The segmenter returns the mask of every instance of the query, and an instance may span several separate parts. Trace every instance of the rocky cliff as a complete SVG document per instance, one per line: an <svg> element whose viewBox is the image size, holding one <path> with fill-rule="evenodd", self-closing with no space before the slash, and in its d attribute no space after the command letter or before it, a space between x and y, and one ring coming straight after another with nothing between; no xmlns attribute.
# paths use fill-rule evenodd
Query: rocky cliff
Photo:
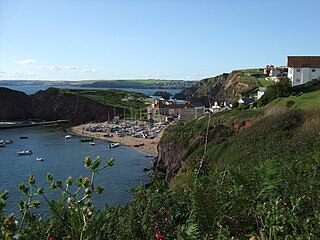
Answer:
<svg viewBox="0 0 320 240"><path fill-rule="evenodd" d="M40 91L32 95L27 95L24 93L5 88L0 88L0 120L24 120L28 119L53 120L64 119L76 124L92 121L101 121L114 118L114 107L104 105L83 97L65 93L57 89L51 88L44 91Z"/></svg>
<svg viewBox="0 0 320 240"><path fill-rule="evenodd" d="M15 91L7 88L1 87L0 88L0 119L3 120L23 120L33 118L32 102L30 96L27 95L23 92Z"/></svg>
<svg viewBox="0 0 320 240"><path fill-rule="evenodd" d="M52 89L52 88L45 91L40 91L33 95L31 95L33 110L34 118L38 119L47 120L65 119L77 124L80 123L92 121L101 121L113 118L114 114L114 108L110 106L106 106L98 103L92 100L75 95L66 93L62 93L59 89Z"/></svg>
<svg viewBox="0 0 320 240"><path fill-rule="evenodd" d="M251 91L261 86L260 82L258 80L262 73L259 69L254 69L250 70L237 70L230 73L225 73L216 77L208 78L202 80L190 88L188 88L175 95L175 98L180 99L191 101L192 105L203 105L207 106L212 105L215 101L220 102L226 102L231 103L246 95Z"/></svg>

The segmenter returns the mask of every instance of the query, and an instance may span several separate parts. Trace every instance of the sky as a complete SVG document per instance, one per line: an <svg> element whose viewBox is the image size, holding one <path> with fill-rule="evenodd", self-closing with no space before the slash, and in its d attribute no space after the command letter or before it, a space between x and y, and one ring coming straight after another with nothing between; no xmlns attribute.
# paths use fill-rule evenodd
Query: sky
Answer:
<svg viewBox="0 0 320 240"><path fill-rule="evenodd" d="M295 1L291 0L113 0L0 0L0 80L60 80L111 79L170 79L197 80L217 75L237 69L258 68L271 64L278 66L286 66L288 56L296 55L315 56L320 55L320 22L319 17L320 1L316 0Z"/></svg>

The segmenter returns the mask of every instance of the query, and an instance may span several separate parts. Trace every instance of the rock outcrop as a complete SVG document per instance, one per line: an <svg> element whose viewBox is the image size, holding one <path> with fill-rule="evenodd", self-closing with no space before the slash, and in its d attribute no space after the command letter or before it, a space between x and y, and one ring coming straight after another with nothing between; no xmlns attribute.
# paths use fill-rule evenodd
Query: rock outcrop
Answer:
<svg viewBox="0 0 320 240"><path fill-rule="evenodd" d="M93 121L97 122L106 120L113 119L114 113L114 108L110 106L106 106L98 103L92 100L75 95L72 94L62 93L57 89L49 89L44 91L40 91L31 96L32 100L32 104L34 111L34 118L44 120L49 120L64 119L68 120L72 123L76 123L76 124Z"/></svg>
<svg viewBox="0 0 320 240"><path fill-rule="evenodd" d="M64 93L58 89L51 88L47 90L38 92L32 95L26 95L25 93L5 88L0 88L0 120L22 120L35 119L48 121L55 120L68 120L72 123L78 124L93 121L102 121L114 118L114 107L103 105L92 100L72 94Z"/></svg>
<svg viewBox="0 0 320 240"><path fill-rule="evenodd" d="M33 118L33 114L32 103L30 96L29 96L23 92L17 91L2 87L0 87L0 119L3 120L22 120L29 119Z"/></svg>
<svg viewBox="0 0 320 240"><path fill-rule="evenodd" d="M216 77L208 78L202 80L190 88L185 89L180 92L174 96L176 98L190 101L194 105L204 105L207 107L214 104L215 101L232 103L245 95L252 90L256 89L261 86L258 80L252 79L248 76L243 71L239 70L238 71L234 71L229 74L225 73Z"/></svg>

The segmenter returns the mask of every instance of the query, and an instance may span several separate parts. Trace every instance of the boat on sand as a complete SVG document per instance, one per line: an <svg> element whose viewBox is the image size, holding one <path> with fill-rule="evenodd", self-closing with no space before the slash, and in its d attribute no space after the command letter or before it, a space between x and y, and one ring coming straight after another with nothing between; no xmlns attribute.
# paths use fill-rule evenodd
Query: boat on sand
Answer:
<svg viewBox="0 0 320 240"><path fill-rule="evenodd" d="M120 143L111 143L110 145L109 143L109 148L114 148L120 146Z"/></svg>

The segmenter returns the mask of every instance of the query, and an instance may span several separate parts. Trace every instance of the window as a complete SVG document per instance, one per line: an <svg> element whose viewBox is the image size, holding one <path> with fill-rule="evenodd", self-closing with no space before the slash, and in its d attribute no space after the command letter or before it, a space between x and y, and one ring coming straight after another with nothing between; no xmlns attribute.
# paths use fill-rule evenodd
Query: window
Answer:
<svg viewBox="0 0 320 240"><path fill-rule="evenodd" d="M300 72L300 69L295 70L298 72Z"/></svg>
<svg viewBox="0 0 320 240"><path fill-rule="evenodd" d="M300 83L300 78L298 78L294 81L297 83Z"/></svg>
<svg viewBox="0 0 320 240"><path fill-rule="evenodd" d="M316 72L316 69L312 69L312 72Z"/></svg>

